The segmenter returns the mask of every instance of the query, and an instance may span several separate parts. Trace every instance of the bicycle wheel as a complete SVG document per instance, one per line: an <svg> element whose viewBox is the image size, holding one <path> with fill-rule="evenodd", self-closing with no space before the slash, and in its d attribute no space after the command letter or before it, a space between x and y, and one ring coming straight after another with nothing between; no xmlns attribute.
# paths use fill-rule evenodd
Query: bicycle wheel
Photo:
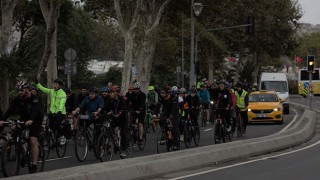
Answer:
<svg viewBox="0 0 320 180"><path fill-rule="evenodd" d="M237 136L240 137L243 135L243 127L242 118L239 114L238 118L237 131Z"/></svg>
<svg viewBox="0 0 320 180"><path fill-rule="evenodd" d="M127 139L126 139L127 141L127 147L125 148L126 156L127 158L131 158L134 146L134 141L133 132L134 131L131 130L127 131L127 135L126 133Z"/></svg>
<svg viewBox="0 0 320 180"><path fill-rule="evenodd" d="M221 125L217 123L215 123L214 126L214 143L216 144L221 143L222 138Z"/></svg>
<svg viewBox="0 0 320 180"><path fill-rule="evenodd" d="M38 148L39 146L39 150L38 165L38 172L43 172L45 163L46 156L46 152L44 146L44 141L40 139L39 144Z"/></svg>
<svg viewBox="0 0 320 180"><path fill-rule="evenodd" d="M197 127L193 126L193 134L194 142L196 146L199 146L200 138L200 131L199 127Z"/></svg>
<svg viewBox="0 0 320 180"><path fill-rule="evenodd" d="M66 153L67 145L67 143L64 138L63 142L61 139L62 137L56 130L55 135L55 145L57 156L60 158L64 157Z"/></svg>
<svg viewBox="0 0 320 180"><path fill-rule="evenodd" d="M157 147L156 145L157 149L157 153L160 154L158 153L162 153L166 152L167 140L164 132L161 130L160 132L159 130L156 141L157 145L156 143Z"/></svg>
<svg viewBox="0 0 320 180"><path fill-rule="evenodd" d="M75 152L77 159L81 162L82 162L86 159L88 152L89 145L87 144L89 143L87 138L86 131L84 130L79 130L75 138Z"/></svg>
<svg viewBox="0 0 320 180"><path fill-rule="evenodd" d="M110 161L111 161L113 156L114 144L113 139L110 134L110 132L105 132L99 135L97 142L97 154L99 155L99 159L101 162Z"/></svg>
<svg viewBox="0 0 320 180"><path fill-rule="evenodd" d="M44 156L47 160L49 157L50 151L52 147L53 146L49 143L52 143L51 138L51 133L48 131L47 130L42 138L43 148L45 152L44 151Z"/></svg>
<svg viewBox="0 0 320 180"><path fill-rule="evenodd" d="M143 125L144 127L144 131L142 139L142 143L138 143L138 146L140 150L144 150L146 143L146 131L147 127L146 129L145 125ZM139 137L139 132L138 135Z"/></svg>
<svg viewBox="0 0 320 180"><path fill-rule="evenodd" d="M201 127L207 126L206 125L205 115L203 114L205 114L204 110L201 110Z"/></svg>
<svg viewBox="0 0 320 180"><path fill-rule="evenodd" d="M192 138L191 132L190 129L191 128L190 125L187 124L185 127L186 127L183 134L184 138L184 143L186 148L189 148L191 146Z"/></svg>
<svg viewBox="0 0 320 180"><path fill-rule="evenodd" d="M1 157L1 165L3 174L5 177L14 176L19 174L20 167L20 163L21 157L19 153L19 148L17 142L14 141L14 140L10 140L6 142L2 148Z"/></svg>

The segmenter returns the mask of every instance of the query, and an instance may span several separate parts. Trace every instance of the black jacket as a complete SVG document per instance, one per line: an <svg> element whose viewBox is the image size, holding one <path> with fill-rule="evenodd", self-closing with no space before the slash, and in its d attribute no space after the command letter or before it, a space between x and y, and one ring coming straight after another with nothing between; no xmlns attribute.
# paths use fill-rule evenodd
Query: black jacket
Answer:
<svg viewBox="0 0 320 180"><path fill-rule="evenodd" d="M10 115L12 115L15 111L17 109L19 110L20 118L20 120L24 121L31 120L36 124L41 124L43 120L43 115L44 109L42 104L39 100L38 97L32 94L31 95L31 96L24 99L23 99L18 96L14 99L7 111L5 112L3 116L3 120L7 120L8 119Z"/></svg>

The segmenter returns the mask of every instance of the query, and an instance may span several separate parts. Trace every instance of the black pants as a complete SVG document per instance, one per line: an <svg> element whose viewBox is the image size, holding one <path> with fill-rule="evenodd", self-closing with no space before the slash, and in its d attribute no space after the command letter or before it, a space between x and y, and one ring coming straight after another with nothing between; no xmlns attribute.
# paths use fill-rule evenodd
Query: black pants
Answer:
<svg viewBox="0 0 320 180"><path fill-rule="evenodd" d="M248 112L246 111L240 111L243 122L243 126L245 130L248 123Z"/></svg>
<svg viewBox="0 0 320 180"><path fill-rule="evenodd" d="M59 134L65 135L64 136L68 139L70 139L72 134L71 133L71 126L69 122L67 121L66 120L66 115L62 114L49 114L48 116L49 122L49 126L52 131L53 131L57 130Z"/></svg>

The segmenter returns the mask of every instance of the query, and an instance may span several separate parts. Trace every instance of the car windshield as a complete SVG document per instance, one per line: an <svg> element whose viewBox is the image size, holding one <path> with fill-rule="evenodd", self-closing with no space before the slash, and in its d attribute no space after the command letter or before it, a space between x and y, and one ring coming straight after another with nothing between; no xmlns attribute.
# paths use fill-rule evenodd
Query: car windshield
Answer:
<svg viewBox="0 0 320 180"><path fill-rule="evenodd" d="M274 94L251 94L249 97L249 102L277 102L279 101L277 96Z"/></svg>
<svg viewBox="0 0 320 180"><path fill-rule="evenodd" d="M275 91L278 92L288 92L287 83L286 81L263 81L261 84L261 90Z"/></svg>

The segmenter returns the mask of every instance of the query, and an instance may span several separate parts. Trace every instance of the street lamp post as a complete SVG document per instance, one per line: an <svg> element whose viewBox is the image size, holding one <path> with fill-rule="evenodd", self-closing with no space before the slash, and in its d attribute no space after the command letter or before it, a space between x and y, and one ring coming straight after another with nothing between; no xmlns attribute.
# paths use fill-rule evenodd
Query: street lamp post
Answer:
<svg viewBox="0 0 320 180"><path fill-rule="evenodd" d="M191 43L190 60L190 82L189 86L191 87L191 86L196 84L195 67L195 61L194 44L194 29L195 19L194 15L199 16L201 12L203 8L203 7L202 3L194 3L194 0L191 0Z"/></svg>

